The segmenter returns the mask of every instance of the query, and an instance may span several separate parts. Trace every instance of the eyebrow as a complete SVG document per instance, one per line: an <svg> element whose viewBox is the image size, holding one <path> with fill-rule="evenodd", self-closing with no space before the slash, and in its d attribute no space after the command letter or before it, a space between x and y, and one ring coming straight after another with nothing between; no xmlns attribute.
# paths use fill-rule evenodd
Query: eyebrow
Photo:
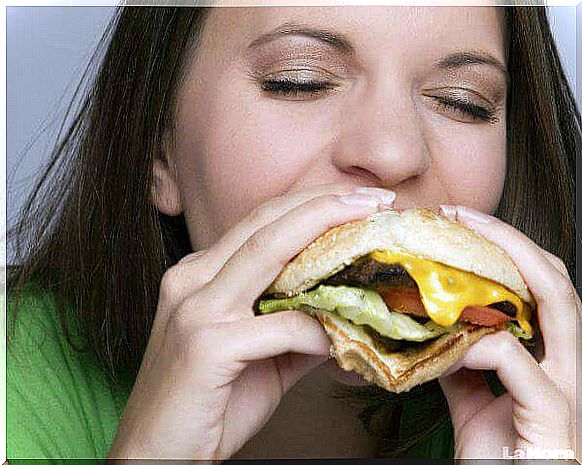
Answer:
<svg viewBox="0 0 582 465"><path fill-rule="evenodd" d="M349 55L354 54L354 47L344 35L326 29L306 27L297 24L293 22L285 22L273 31L260 36L249 44L248 49L254 48L258 46L286 36L304 36L316 39L332 46L344 54Z"/></svg>
<svg viewBox="0 0 582 465"><path fill-rule="evenodd" d="M263 35L253 40L247 48L250 50L264 44L286 36L302 36L309 37L330 45L345 55L355 55L355 48L347 37L342 34L327 29L306 27L291 21L282 24L274 30ZM487 65L496 69L502 73L507 81L509 80L509 74L502 62L489 53L482 51L463 51L451 53L437 62L436 67L440 69L455 69L474 64Z"/></svg>
<svg viewBox="0 0 582 465"><path fill-rule="evenodd" d="M489 53L482 51L464 51L452 53L437 62L436 67L442 69L455 69L474 64L479 64L488 65L496 69L502 73L507 81L509 78L509 74L503 63Z"/></svg>

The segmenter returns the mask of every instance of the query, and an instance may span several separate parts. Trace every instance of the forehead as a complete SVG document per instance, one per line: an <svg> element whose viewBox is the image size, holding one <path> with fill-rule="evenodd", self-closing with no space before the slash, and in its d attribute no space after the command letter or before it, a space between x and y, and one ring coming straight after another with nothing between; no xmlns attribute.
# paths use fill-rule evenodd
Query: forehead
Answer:
<svg viewBox="0 0 582 465"><path fill-rule="evenodd" d="M261 36L276 31L279 27L291 24L301 27L329 29L333 32L340 32L353 46L355 55L362 58L369 57L388 51L395 53L399 51L435 56L458 48L470 48L488 52L503 62L503 8L490 6L475 7L385 6L328 6L324 7L223 7L213 8L207 20L205 32L208 46L215 49L224 48L243 53L251 43Z"/></svg>

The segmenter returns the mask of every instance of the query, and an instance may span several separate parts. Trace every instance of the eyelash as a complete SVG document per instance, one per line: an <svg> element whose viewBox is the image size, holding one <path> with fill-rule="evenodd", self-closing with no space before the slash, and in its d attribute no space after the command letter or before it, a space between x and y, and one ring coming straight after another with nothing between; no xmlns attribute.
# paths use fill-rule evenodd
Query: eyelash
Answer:
<svg viewBox="0 0 582 465"><path fill-rule="evenodd" d="M295 97L305 94L317 95L332 90L335 86L329 83L321 81L296 81L284 79L285 80L269 80L263 81L262 86L263 91L285 96L288 97ZM443 107L447 109L451 109L471 118L476 121L485 121L493 124L498 121L491 109L470 102L466 100L456 99L444 96L431 96L435 101L439 107Z"/></svg>
<svg viewBox="0 0 582 465"><path fill-rule="evenodd" d="M493 124L497 122L498 118L494 116L494 111L488 108L473 103L466 100L456 99L444 96L431 96L436 102L438 107L447 107L464 114L476 120L488 122Z"/></svg>
<svg viewBox="0 0 582 465"><path fill-rule="evenodd" d="M298 81L288 80L267 80L262 83L262 87L264 91L279 94L290 97L295 97L302 94L317 94L331 90L336 86L323 81Z"/></svg>

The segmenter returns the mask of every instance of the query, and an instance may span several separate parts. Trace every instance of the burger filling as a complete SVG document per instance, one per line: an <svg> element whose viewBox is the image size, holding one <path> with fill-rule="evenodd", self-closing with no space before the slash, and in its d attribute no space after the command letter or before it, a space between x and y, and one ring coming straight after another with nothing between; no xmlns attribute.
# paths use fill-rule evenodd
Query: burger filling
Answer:
<svg viewBox="0 0 582 465"><path fill-rule="evenodd" d="M290 298L260 300L258 309L261 314L285 310L308 310L313 308L330 312L355 324L364 326L368 333L376 339L421 342L436 338L444 334L458 330L460 324L471 324L483 326L497 326L504 325L517 337L529 339L533 336L529 320L529 310L515 294L498 284L464 271L402 253L395 254L383 251L378 251L361 258L312 289Z"/></svg>

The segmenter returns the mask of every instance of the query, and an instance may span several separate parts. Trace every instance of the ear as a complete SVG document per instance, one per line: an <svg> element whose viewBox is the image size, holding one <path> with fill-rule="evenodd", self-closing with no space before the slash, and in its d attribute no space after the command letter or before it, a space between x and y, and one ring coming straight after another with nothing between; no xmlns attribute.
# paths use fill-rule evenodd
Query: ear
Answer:
<svg viewBox="0 0 582 465"><path fill-rule="evenodd" d="M175 216L182 213L182 207L179 188L176 176L172 171L168 163L161 159L155 158L153 165L153 184L151 188L151 201L157 208L161 212L169 216Z"/></svg>

